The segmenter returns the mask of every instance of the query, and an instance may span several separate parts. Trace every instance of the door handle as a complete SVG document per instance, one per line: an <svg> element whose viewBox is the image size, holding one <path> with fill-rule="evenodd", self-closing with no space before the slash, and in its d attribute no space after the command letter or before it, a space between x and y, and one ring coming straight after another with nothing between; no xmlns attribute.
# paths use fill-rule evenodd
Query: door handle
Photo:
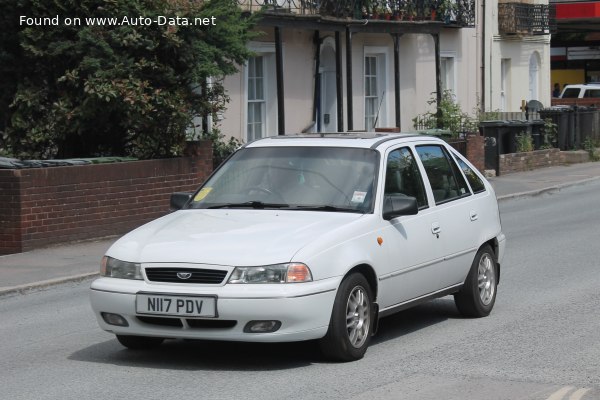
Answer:
<svg viewBox="0 0 600 400"><path fill-rule="evenodd" d="M441 226L440 228L439 223L435 222L437 223L433 223L431 229L432 234L433 234L439 237L439 235L441 231Z"/></svg>
<svg viewBox="0 0 600 400"><path fill-rule="evenodd" d="M470 214L470 220L472 221L476 221L478 219L478 215L475 211L471 211Z"/></svg>

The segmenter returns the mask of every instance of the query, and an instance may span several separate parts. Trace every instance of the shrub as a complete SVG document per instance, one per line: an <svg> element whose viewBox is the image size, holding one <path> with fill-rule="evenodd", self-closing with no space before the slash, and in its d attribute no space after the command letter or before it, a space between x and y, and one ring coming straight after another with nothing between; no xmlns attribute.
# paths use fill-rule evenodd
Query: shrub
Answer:
<svg viewBox="0 0 600 400"><path fill-rule="evenodd" d="M185 141L185 130L195 115L206 115L223 110L227 99L219 81L205 91L197 91L197 85L211 76L220 77L234 72L250 55L245 43L251 38L254 18L245 18L235 0L190 1L178 0L83 0L75 2L68 0L0 0L2 29L0 34L0 125L5 148L16 156L33 158L76 157L107 155L130 155L140 158L168 157L179 154ZM74 17L78 18L140 16L155 19L159 16L177 16L191 19L215 16L216 26L184 25L123 25L39 26L19 26L19 15Z"/></svg>

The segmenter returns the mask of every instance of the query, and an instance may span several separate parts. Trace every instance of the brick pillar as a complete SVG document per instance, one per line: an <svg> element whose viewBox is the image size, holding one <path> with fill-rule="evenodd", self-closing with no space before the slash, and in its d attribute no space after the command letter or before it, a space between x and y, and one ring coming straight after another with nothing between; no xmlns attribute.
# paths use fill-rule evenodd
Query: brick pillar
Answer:
<svg viewBox="0 0 600 400"><path fill-rule="evenodd" d="M20 170L0 170L0 255L21 252L22 250L21 210L21 197Z"/></svg>
<svg viewBox="0 0 600 400"><path fill-rule="evenodd" d="M485 141L483 135L476 133L477 134L472 134L467 137L466 157L479 171L483 172L485 167Z"/></svg>

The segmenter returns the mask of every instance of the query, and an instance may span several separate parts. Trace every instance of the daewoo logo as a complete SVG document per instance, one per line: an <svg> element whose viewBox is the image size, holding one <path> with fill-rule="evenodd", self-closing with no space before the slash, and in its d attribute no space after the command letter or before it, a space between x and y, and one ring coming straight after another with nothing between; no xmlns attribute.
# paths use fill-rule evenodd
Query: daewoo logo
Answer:
<svg viewBox="0 0 600 400"><path fill-rule="evenodd" d="M178 278L184 280L185 280L189 279L192 275L192 273L184 272L178 272L177 275Z"/></svg>

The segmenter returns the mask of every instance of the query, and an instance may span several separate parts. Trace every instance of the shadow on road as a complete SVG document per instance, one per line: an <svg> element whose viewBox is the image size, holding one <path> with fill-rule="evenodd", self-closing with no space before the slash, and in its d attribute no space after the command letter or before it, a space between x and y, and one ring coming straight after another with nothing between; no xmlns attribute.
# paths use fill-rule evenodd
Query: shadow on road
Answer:
<svg viewBox="0 0 600 400"><path fill-rule="evenodd" d="M403 311L380 320L377 334L372 339L371 346L390 340L394 340L400 337L413 333L444 321L450 319L462 318L457 309L452 298L449 297L430 301L410 309Z"/></svg>
<svg viewBox="0 0 600 400"><path fill-rule="evenodd" d="M289 343L250 343L192 340L167 340L159 348L141 351L127 350L114 339L92 345L75 352L69 356L69 360L118 365L130 367L183 370L203 370L262 371L281 370L305 367L317 363L329 363L321 355L316 341ZM459 318L460 316L451 299L438 299L380 320L379 332L371 341L372 346L407 335L416 334L421 330L451 318Z"/></svg>

